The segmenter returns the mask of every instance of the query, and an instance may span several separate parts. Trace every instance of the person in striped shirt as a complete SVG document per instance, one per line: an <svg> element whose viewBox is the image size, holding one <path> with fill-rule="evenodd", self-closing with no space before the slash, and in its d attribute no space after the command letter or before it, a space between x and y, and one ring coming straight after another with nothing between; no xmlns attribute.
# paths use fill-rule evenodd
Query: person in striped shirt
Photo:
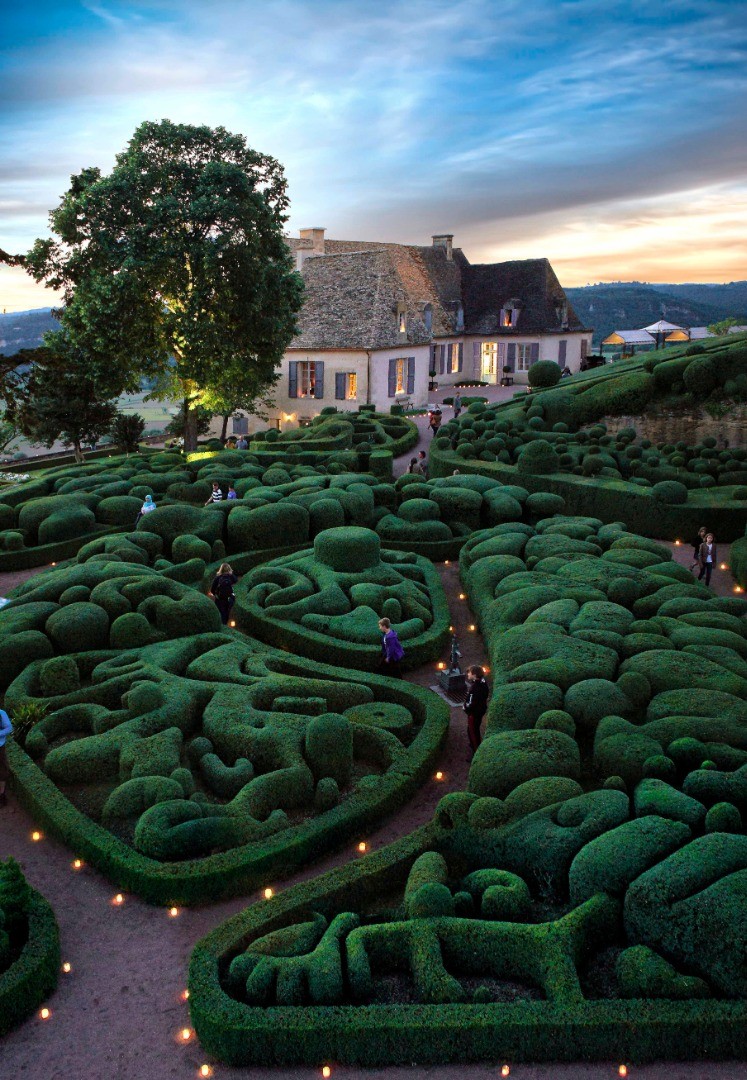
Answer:
<svg viewBox="0 0 747 1080"><path fill-rule="evenodd" d="M216 503L221 502L223 498L222 490L217 481L214 481L212 485L212 491L205 504L205 506Z"/></svg>

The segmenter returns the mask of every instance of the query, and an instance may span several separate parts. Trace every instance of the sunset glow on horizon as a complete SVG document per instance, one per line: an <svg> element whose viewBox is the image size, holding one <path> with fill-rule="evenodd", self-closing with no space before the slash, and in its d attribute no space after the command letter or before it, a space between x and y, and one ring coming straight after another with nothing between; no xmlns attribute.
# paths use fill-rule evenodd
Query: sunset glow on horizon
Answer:
<svg viewBox="0 0 747 1080"><path fill-rule="evenodd" d="M222 126L245 135L250 145L279 159L286 169L291 205L287 231L322 224L331 238L428 244L432 233L451 232L472 263L546 256L566 286L613 280L724 282L747 278L747 148L744 137L747 29L738 4L725 0L698 5L682 0L655 9L639 0L529 0L412 0L405 29L394 1L338 0L198 3L194 0L105 0L101 3L42 2L5 12L0 74L4 105L0 126L6 152L0 172L0 248L20 254L48 230L47 218L76 172L95 165L108 172L140 122L167 117L177 122ZM0 266L0 311L53 306L59 299L16 268Z"/></svg>

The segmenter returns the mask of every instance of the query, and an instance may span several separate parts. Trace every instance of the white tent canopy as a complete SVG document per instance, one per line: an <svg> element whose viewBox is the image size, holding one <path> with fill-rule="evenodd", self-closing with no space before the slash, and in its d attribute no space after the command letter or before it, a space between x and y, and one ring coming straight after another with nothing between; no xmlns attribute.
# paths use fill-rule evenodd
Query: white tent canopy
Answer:
<svg viewBox="0 0 747 1080"><path fill-rule="evenodd" d="M679 326L662 319L642 329L652 334L660 334L683 329L683 327Z"/></svg>
<svg viewBox="0 0 747 1080"><path fill-rule="evenodd" d="M614 332L602 341L602 345L651 345L655 344L655 340L650 333L644 330L620 330Z"/></svg>

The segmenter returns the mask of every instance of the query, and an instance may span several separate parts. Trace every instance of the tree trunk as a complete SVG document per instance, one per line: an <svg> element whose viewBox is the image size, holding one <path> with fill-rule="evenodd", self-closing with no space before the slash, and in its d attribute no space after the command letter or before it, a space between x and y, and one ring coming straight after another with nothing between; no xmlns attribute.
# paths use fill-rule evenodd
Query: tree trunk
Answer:
<svg viewBox="0 0 747 1080"><path fill-rule="evenodd" d="M196 450L198 437L197 432L197 416L196 409L190 407L186 400L184 406L185 413L184 436L184 451L188 452Z"/></svg>
<svg viewBox="0 0 747 1080"><path fill-rule="evenodd" d="M231 413L223 413L222 416L222 424L220 437L222 442L225 443L227 436L227 431L228 423Z"/></svg>

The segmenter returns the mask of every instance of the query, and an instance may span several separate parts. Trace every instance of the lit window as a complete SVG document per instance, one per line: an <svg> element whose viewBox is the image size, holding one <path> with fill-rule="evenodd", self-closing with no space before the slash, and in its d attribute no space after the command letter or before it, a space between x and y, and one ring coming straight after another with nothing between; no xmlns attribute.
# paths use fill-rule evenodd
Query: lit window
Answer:
<svg viewBox="0 0 747 1080"><path fill-rule="evenodd" d="M312 361L298 361L298 397L315 397L316 375L316 364Z"/></svg>
<svg viewBox="0 0 747 1080"><path fill-rule="evenodd" d="M406 333L406 314L404 310L400 309L398 313L398 328L400 333Z"/></svg>
<svg viewBox="0 0 747 1080"><path fill-rule="evenodd" d="M357 372L345 373L345 399L349 400L353 400L357 398Z"/></svg>
<svg viewBox="0 0 747 1080"><path fill-rule="evenodd" d="M404 358L397 359L395 364L396 386L395 392L398 394L405 393L407 388L407 360Z"/></svg>
<svg viewBox="0 0 747 1080"><path fill-rule="evenodd" d="M518 344L517 349L516 371L528 371L532 362L532 348L531 344Z"/></svg>
<svg viewBox="0 0 747 1080"><path fill-rule="evenodd" d="M495 376L497 369L497 358L498 348L496 342L483 342L481 346L482 375Z"/></svg>
<svg viewBox="0 0 747 1080"><path fill-rule="evenodd" d="M515 324L515 309L508 307L501 310L501 327L513 327Z"/></svg>

